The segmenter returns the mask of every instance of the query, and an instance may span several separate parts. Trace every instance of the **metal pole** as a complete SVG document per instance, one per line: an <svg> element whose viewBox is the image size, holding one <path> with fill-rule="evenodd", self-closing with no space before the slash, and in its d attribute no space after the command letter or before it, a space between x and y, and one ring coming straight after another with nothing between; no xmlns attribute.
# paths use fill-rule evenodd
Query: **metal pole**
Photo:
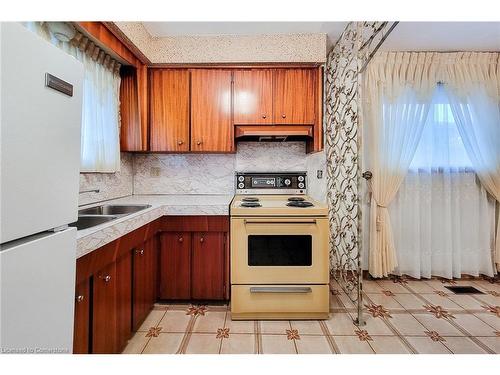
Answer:
<svg viewBox="0 0 500 375"><path fill-rule="evenodd" d="M357 64L357 98L358 118L357 141L358 150L357 189L358 218L357 233L358 248L357 261L357 317L353 322L358 326L364 326L366 323L363 317L363 290L362 286L363 280L362 263L361 265L362 255L362 227L361 194L361 183L362 157L360 157L362 149L362 132L363 128L362 103L362 78L360 66L363 61L359 55L362 41L363 32L363 25L358 25L358 33L360 33L358 39Z"/></svg>

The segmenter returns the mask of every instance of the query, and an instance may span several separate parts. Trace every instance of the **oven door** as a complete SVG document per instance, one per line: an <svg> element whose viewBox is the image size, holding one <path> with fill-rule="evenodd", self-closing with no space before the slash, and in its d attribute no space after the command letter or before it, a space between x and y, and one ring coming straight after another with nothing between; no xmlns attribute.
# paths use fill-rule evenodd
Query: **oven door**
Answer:
<svg viewBox="0 0 500 375"><path fill-rule="evenodd" d="M231 284L328 284L329 271L328 258L328 218L231 218Z"/></svg>

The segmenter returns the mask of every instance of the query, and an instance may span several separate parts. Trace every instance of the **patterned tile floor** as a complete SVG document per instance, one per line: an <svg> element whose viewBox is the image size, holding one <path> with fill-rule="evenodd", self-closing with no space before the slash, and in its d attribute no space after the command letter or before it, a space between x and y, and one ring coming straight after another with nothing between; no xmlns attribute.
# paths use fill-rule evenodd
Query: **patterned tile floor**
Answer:
<svg viewBox="0 0 500 375"><path fill-rule="evenodd" d="M352 322L357 310L334 280L331 284L330 319L322 321L231 321L230 308L226 305L197 306L174 304L157 304L139 330L129 342L123 353L216 354L249 354L253 353L278 354L384 353L388 354L405 353L490 353L500 353L500 282L492 283L486 280L470 280L442 281L438 279L426 280L414 280L401 278L393 280L365 280L363 284L366 326L356 327ZM485 293L475 295L455 295L444 286L453 285L471 285Z"/></svg>

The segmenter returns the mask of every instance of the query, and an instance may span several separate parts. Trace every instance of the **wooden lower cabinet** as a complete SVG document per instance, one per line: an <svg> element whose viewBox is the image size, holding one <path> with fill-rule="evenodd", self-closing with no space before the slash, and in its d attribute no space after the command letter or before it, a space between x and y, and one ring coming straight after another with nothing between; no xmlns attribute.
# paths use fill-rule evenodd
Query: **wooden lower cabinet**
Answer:
<svg viewBox="0 0 500 375"><path fill-rule="evenodd" d="M221 300L228 299L228 287L229 279L228 270L229 256L227 236L228 230L228 218L224 216L180 216L178 217L166 217L162 229L160 249L159 290L159 298L165 300Z"/></svg>
<svg viewBox="0 0 500 375"><path fill-rule="evenodd" d="M92 312L92 353L101 354L112 354L117 352L117 316L116 301L117 297L116 278L116 263L111 263L94 276L93 289Z"/></svg>
<svg viewBox="0 0 500 375"><path fill-rule="evenodd" d="M191 274L192 283L191 294L192 299L197 299L220 300L224 299L225 247L226 233L212 232L195 232L193 236Z"/></svg>
<svg viewBox="0 0 500 375"><path fill-rule="evenodd" d="M133 333L144 320L151 310L157 298L158 238L157 234L159 225L159 220L138 229L82 257L77 260L77 276L74 329L74 338L73 349L74 353L114 354L121 353Z"/></svg>
<svg viewBox="0 0 500 375"><path fill-rule="evenodd" d="M151 310L157 298L157 279L158 237L155 236L133 250L133 261L132 304L132 327L133 331L137 331Z"/></svg>
<svg viewBox="0 0 500 375"><path fill-rule="evenodd" d="M89 338L90 308L91 299L90 288L90 279L86 279L76 284L75 297L75 308L74 331L73 354L85 354L89 353L90 347Z"/></svg>
<svg viewBox="0 0 500 375"><path fill-rule="evenodd" d="M116 312L117 316L116 325L116 351L121 352L124 348L127 341L132 335L132 326L131 322L132 316L132 251L130 250L119 257L116 262Z"/></svg>
<svg viewBox="0 0 500 375"><path fill-rule="evenodd" d="M159 299L191 299L191 274L190 270L191 264L191 232L167 232L161 234L160 271L160 276Z"/></svg>
<svg viewBox="0 0 500 375"><path fill-rule="evenodd" d="M180 217L165 217L138 229L82 257L77 260L77 274L73 353L97 353L108 354L121 353L132 335L144 321L158 298L169 300L219 300L228 299L229 271L229 256L228 241L229 221L227 216L184 216Z"/></svg>

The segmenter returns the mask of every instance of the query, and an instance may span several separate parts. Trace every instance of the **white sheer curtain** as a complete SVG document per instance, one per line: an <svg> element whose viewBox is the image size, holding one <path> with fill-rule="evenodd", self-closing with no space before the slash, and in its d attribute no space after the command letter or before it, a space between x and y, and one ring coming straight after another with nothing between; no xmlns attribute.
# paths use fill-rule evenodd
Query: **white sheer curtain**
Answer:
<svg viewBox="0 0 500 375"><path fill-rule="evenodd" d="M434 94L423 133L406 177L389 210L392 224L398 263L395 273L408 275L418 278L422 277L429 278L433 275L448 278L460 278L461 274L493 276L494 271L491 259L491 242L494 231L494 203L477 179L457 128L445 90L444 85L438 85Z"/></svg>
<svg viewBox="0 0 500 375"><path fill-rule="evenodd" d="M83 111L81 145L81 172L115 172L120 170L119 118L119 99L120 75L114 73L85 54L80 52L80 57L85 69L83 100Z"/></svg>
<svg viewBox="0 0 500 375"><path fill-rule="evenodd" d="M413 87L414 80L421 81L421 76L427 74L428 61L425 56L418 59L411 59L408 53L388 55L384 54L375 59L367 71L364 112L368 130L368 165L374 174L370 182L371 198L370 215L369 272L373 277L386 277L397 267L397 261L390 217L388 208L406 175L422 133L430 102L427 97Z"/></svg>
<svg viewBox="0 0 500 375"><path fill-rule="evenodd" d="M453 114L466 149L476 172L484 188L500 203L500 53L465 53L452 55L445 62L448 79L448 94ZM497 217L496 242L494 249L494 258L500 271L500 217Z"/></svg>
<svg viewBox="0 0 500 375"><path fill-rule="evenodd" d="M440 267L439 273L460 277L460 272L474 274L479 272L491 275L493 268L488 266L495 257L500 268L500 221L497 217L497 235L489 235L490 243L485 243L487 233L494 225L490 216L492 205L485 194L485 190L498 201L500 193L500 129L500 53L379 52L369 65L365 73L364 102L365 143L367 151L366 164L372 171L370 212L369 269L371 275L377 277L386 276L393 271L410 273L416 276L433 274L433 260L437 271L438 259L451 261L449 267ZM483 188L478 187L476 177L466 168L451 169L445 161L436 161L438 168L411 173L402 189L401 196L406 196L408 208L403 211L406 216L418 210L424 221L413 221L404 228L397 228L399 238L394 240L391 225L401 225L402 218L389 220L394 209L387 210L405 176L413 156L431 102L438 83L443 83L447 89L449 101L446 116L453 114L458 127L459 138L463 140L462 151L477 174ZM416 237L411 235L412 231L420 231L418 225L426 226L431 240L424 244L426 234L422 231L419 244L411 243ZM405 257L413 264L401 264L397 270L397 262L403 259L402 254L396 258L396 248L401 247L408 250ZM428 215L444 211L451 213L440 221ZM447 235L447 243L434 241L438 232ZM419 194L433 204L417 206ZM462 237L463 232L477 232L466 238ZM473 259L472 251L482 258ZM396 204L404 204L398 195ZM433 219L432 227L424 220ZM494 255L485 256L488 248ZM449 254L451 248L461 252ZM425 185L425 189L419 190L415 187ZM433 247L441 252L434 255ZM440 149L441 145L434 144L434 148ZM457 145L446 144L451 149Z"/></svg>
<svg viewBox="0 0 500 375"><path fill-rule="evenodd" d="M81 172L115 172L120 170L119 118L119 99L120 77L117 63L109 64L104 62L104 53L98 53L98 48L92 43L86 43L87 48L79 49L71 43L61 42L52 35L44 24L39 22L25 22L24 25L29 29L63 50L84 64L84 79L81 142Z"/></svg>

